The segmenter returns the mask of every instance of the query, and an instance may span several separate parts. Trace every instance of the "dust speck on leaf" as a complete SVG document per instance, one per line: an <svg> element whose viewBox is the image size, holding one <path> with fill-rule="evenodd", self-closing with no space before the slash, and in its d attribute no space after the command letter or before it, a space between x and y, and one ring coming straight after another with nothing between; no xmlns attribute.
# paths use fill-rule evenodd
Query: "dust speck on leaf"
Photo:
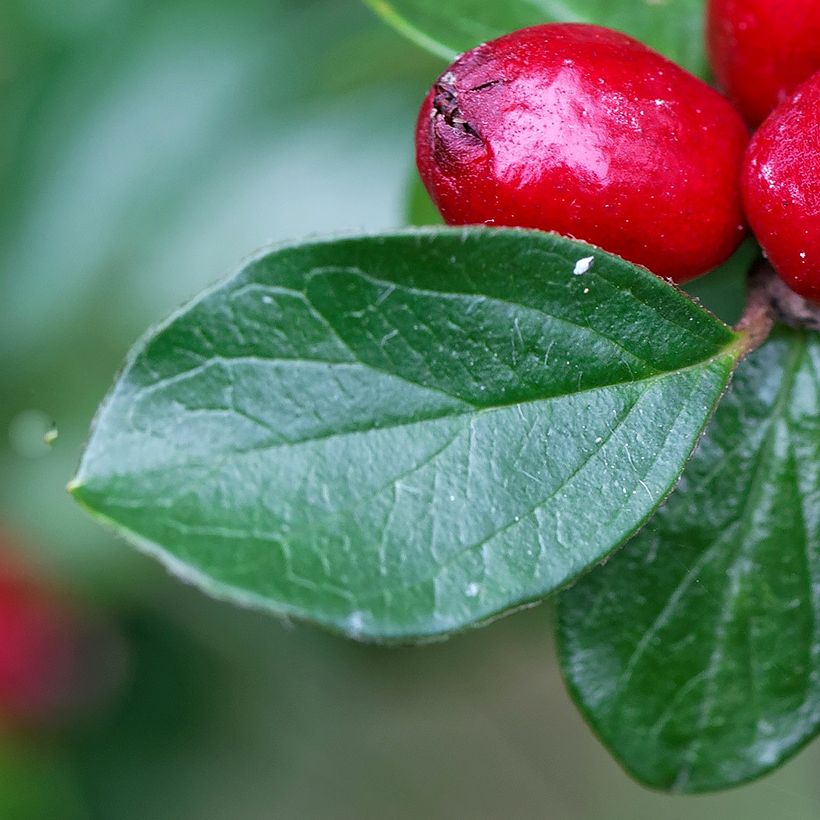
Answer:
<svg viewBox="0 0 820 820"><path fill-rule="evenodd" d="M589 256L580 259L576 261L573 271L573 275L579 276L587 273L595 261L593 256Z"/></svg>

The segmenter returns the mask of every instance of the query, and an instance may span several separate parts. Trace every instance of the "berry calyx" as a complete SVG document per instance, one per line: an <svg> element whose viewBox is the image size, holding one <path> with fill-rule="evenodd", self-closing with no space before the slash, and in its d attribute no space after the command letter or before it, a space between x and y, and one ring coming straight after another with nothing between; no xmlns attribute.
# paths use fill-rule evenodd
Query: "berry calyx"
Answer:
<svg viewBox="0 0 820 820"><path fill-rule="evenodd" d="M707 11L707 41L710 60L718 85L736 105L750 125L756 126L764 120L773 109L816 71L820 69L820 3L816 0L710 0Z"/></svg>
<svg viewBox="0 0 820 820"><path fill-rule="evenodd" d="M458 58L436 82L421 107L416 132L417 163L422 180L447 223L529 227L552 231L587 241L680 283L716 267L734 251L744 234L738 175L749 134L740 116L721 95L670 61L628 36L597 26L578 24L548 24L518 31L477 47Z"/></svg>
<svg viewBox="0 0 820 820"><path fill-rule="evenodd" d="M742 186L745 209L754 233L775 270L791 289L805 298L820 302L820 71L798 88L796 93L773 112L753 137L745 157Z"/></svg>

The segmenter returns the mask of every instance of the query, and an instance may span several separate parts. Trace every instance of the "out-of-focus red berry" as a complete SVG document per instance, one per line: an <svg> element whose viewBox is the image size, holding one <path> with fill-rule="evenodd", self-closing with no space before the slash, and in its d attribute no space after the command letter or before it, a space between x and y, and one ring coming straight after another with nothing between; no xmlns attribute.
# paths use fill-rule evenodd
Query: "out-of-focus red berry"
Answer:
<svg viewBox="0 0 820 820"><path fill-rule="evenodd" d="M419 174L447 223L530 227L553 231L587 241L680 283L720 265L734 250L744 235L739 183L740 166L749 133L739 115L721 95L690 74L632 38L601 27L578 24L548 24L518 31L480 46L458 58L433 86L421 108L415 133Z"/></svg>
<svg viewBox="0 0 820 820"><path fill-rule="evenodd" d="M756 126L801 83L820 68L820 2L816 0L710 0L707 13L707 42L711 64L718 84L735 104L749 123Z"/></svg>
<svg viewBox="0 0 820 820"><path fill-rule="evenodd" d="M83 616L59 592L43 579L0 539L0 726L14 727L57 726L93 708L109 696L122 676L122 648L111 631L98 622Z"/></svg>
<svg viewBox="0 0 820 820"><path fill-rule="evenodd" d="M796 93L774 111L755 134L746 153L743 177L743 194L747 215L754 232L775 270L794 291L807 298L820 302L820 71L799 87Z"/></svg>
<svg viewBox="0 0 820 820"><path fill-rule="evenodd" d="M63 609L43 590L38 588L17 569L7 565L0 567L0 715L11 720L37 718L59 709L67 688L71 689L74 673L74 625Z"/></svg>

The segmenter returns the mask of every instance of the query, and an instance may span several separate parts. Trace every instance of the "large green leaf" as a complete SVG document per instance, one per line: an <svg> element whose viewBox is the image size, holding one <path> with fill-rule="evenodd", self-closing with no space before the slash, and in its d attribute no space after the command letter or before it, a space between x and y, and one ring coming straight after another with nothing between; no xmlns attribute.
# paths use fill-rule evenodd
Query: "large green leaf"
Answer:
<svg viewBox="0 0 820 820"><path fill-rule="evenodd" d="M365 0L384 20L426 49L448 60L478 44L518 29L550 21L592 23L624 31L649 45L695 73L706 74L706 64L703 48L703 0L554 0L504 0L500 3L480 0Z"/></svg>
<svg viewBox="0 0 820 820"><path fill-rule="evenodd" d="M571 580L624 541L643 523L674 484L735 364L744 340L663 280L592 247L548 234L514 229L435 229L282 248L257 258L233 278L176 315L137 347L100 413L72 491L88 508L210 592L318 622L357 637L387 640L444 634L546 595Z"/></svg>
<svg viewBox="0 0 820 820"><path fill-rule="evenodd" d="M559 630L563 669L572 694L603 741L639 780L660 788L692 792L724 788L758 776L788 758L820 730L820 340L817 335L782 330L741 367L702 444L687 469L680 488L641 534L605 567L595 571L559 599Z"/></svg>

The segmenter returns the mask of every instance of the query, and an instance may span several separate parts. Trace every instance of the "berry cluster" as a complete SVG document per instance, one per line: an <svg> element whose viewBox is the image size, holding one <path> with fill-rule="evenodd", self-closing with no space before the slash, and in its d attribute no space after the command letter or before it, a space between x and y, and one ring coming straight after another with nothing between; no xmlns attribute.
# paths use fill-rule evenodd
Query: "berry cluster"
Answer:
<svg viewBox="0 0 820 820"><path fill-rule="evenodd" d="M669 60L622 33L587 24L546 24L515 32L462 54L435 83L422 105L416 131L417 163L423 182L447 223L530 227L586 240L681 284L723 263L739 245L749 225L776 271L795 292L820 302L820 4L815 0L710 0L707 21L708 42L713 71L728 99ZM748 127L759 127L750 140Z"/></svg>

